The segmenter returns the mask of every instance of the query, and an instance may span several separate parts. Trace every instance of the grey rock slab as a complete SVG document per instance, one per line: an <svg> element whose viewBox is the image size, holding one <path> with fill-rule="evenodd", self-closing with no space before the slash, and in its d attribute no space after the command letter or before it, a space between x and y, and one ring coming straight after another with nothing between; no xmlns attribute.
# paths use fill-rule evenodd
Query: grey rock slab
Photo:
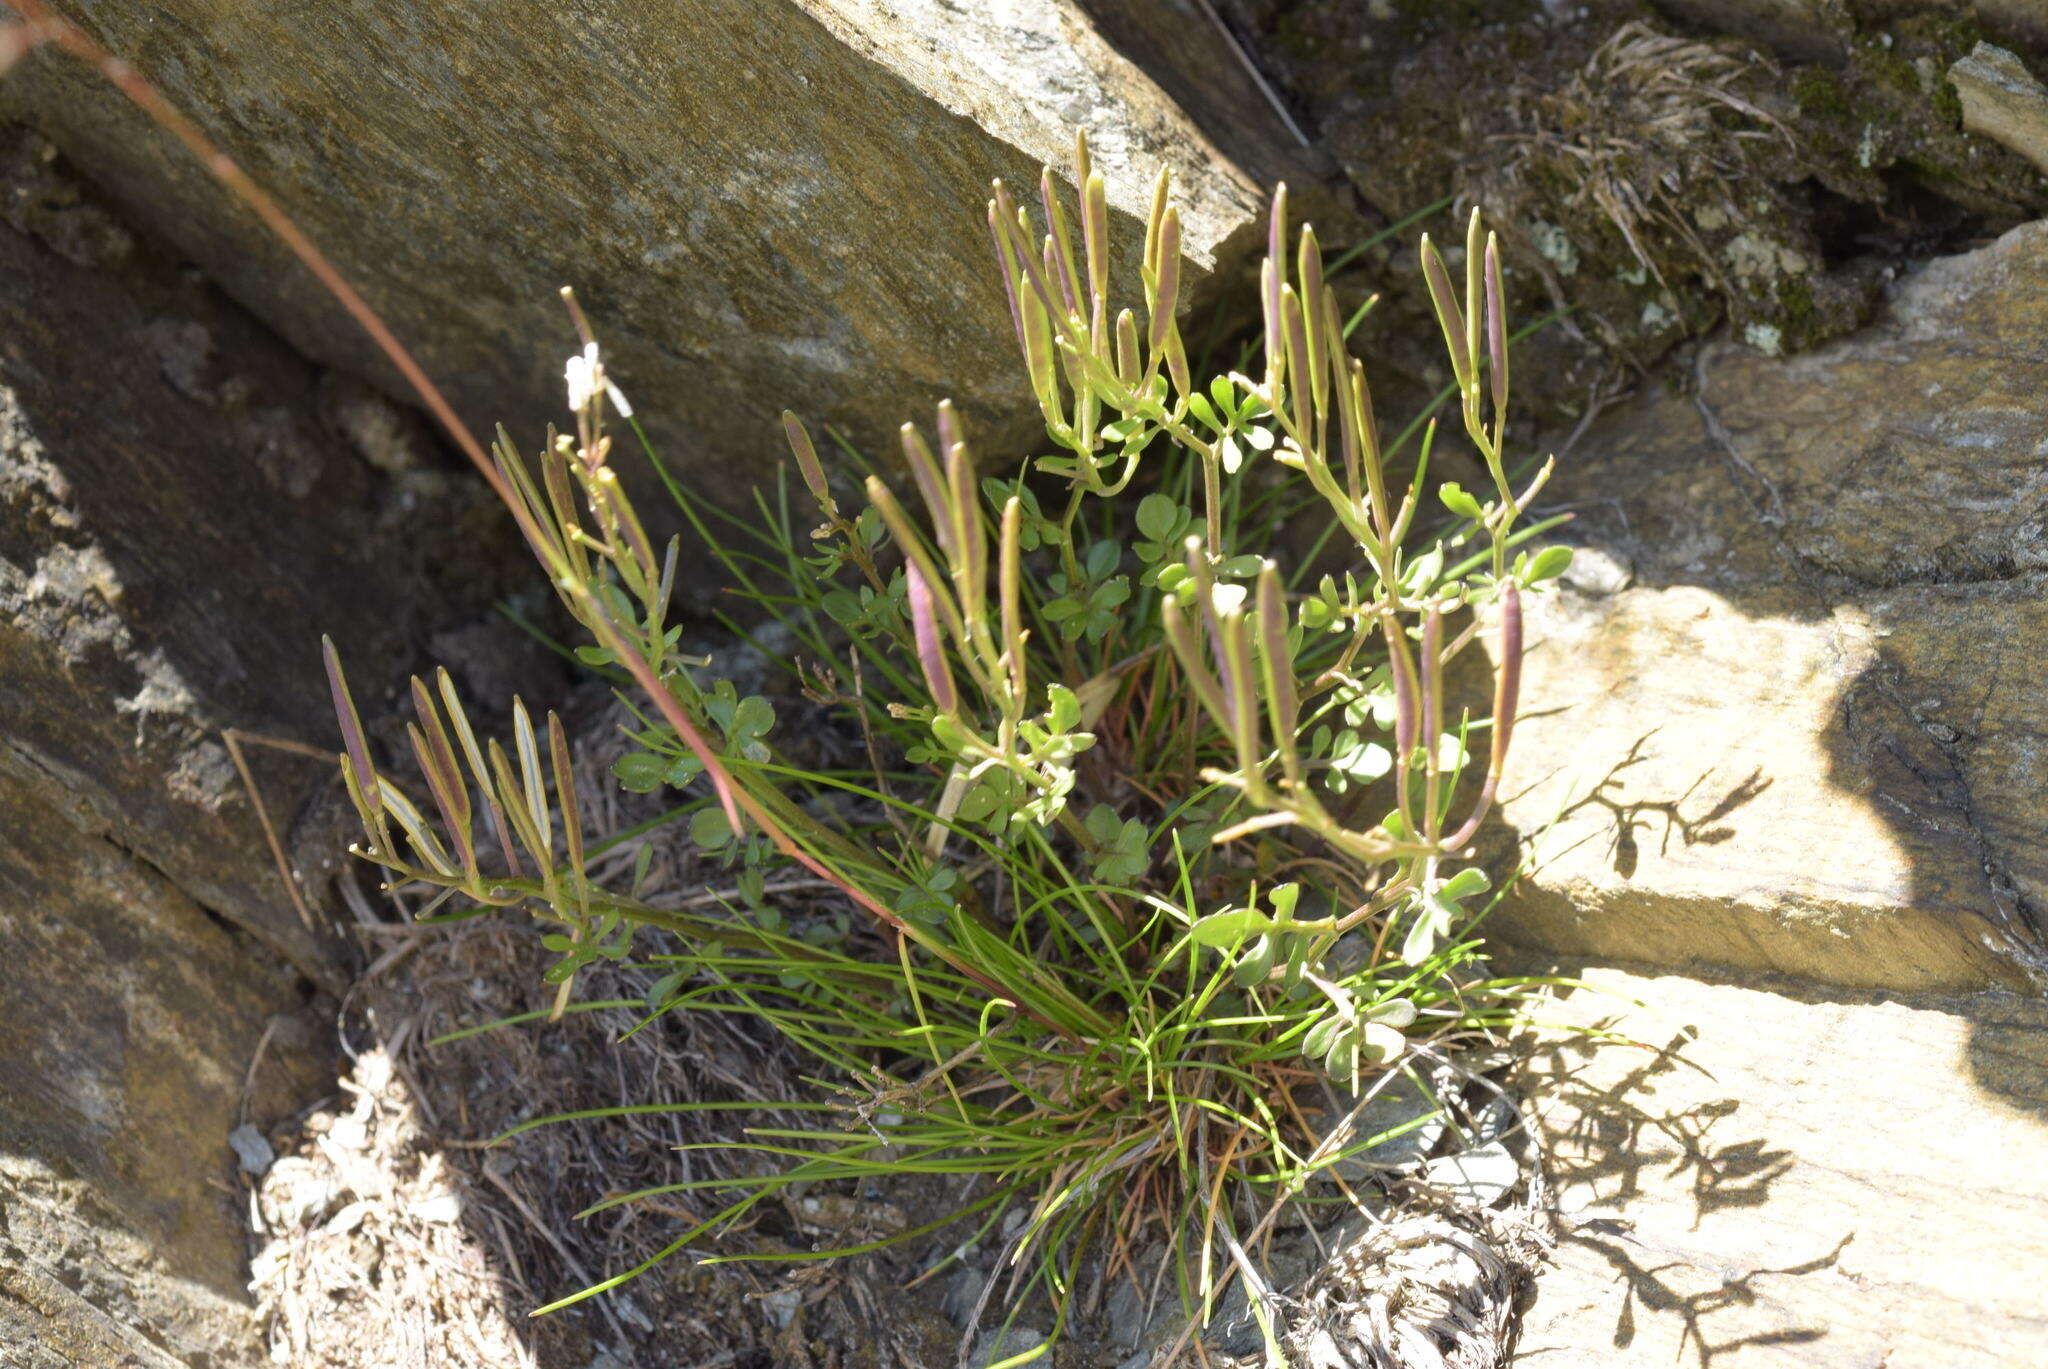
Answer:
<svg viewBox="0 0 2048 1369"><path fill-rule="evenodd" d="M556 292L573 284L609 349L612 373L698 493L744 492L783 451L777 416L784 407L839 426L869 448L951 396L985 435L1030 406L982 211L992 176L1030 191L1043 164L1066 165L1076 128L1090 132L1120 238L1134 258L1155 172L1170 166L1182 185L1188 281L1237 265L1255 241L1260 192L1149 77L1107 43L1070 0L963 6L928 0L601 1L568 9L544 0L339 0L314 6L222 7L211 0L81 0L67 9L210 130L336 260L475 425L505 420L528 446L562 413L562 364L573 337ZM397 379L327 296L187 157L94 76L46 52L12 73L0 100L37 121L71 156L308 355L398 385Z"/></svg>
<svg viewBox="0 0 2048 1369"><path fill-rule="evenodd" d="M1634 568L1627 586L1597 597L1571 589L1529 598L1518 724L1489 855L1498 870L1526 859L1529 871L1487 922L1490 938L1609 959L1781 973L1850 986L1925 992L2026 985L2047 968L2048 823L2041 744L2048 708L2034 664L2048 648L2048 416L2039 399L2048 378L2048 223L2032 223L1970 253L1929 262L1899 280L1873 326L1795 359L1767 359L1725 339L1702 345L1689 393L1645 392L1592 424L1543 497L1579 511L1573 538Z"/></svg>
<svg viewBox="0 0 2048 1369"><path fill-rule="evenodd" d="M1573 964L1592 987L1552 1007L1519 1086L1528 1092L1562 1226L1554 1267L1538 1276L1516 1363L1621 1369L1695 1362L1704 1351L1716 1369L1995 1369L2048 1362L2048 1324L2042 1320L2042 1273L2048 1262L2048 1011L2040 999L1992 992L1963 996L1902 996L1827 990L1771 979L1713 981ZM1633 1048L1574 1034L1597 1023L1645 1045Z"/></svg>
<svg viewBox="0 0 2048 1369"><path fill-rule="evenodd" d="M341 977L334 941L293 912L220 736L228 726L325 748L335 736L317 651L320 630L331 630L358 668L358 697L373 717L440 615L483 610L495 579L466 500L435 492L438 471L381 472L320 415L334 392L317 369L109 212L39 139L0 124L0 573L0 1005L0 1246L0 1360L33 1366L187 1362L226 1368L263 1360L249 1301L241 1172L262 1162L260 1129L319 1093L333 1017L316 988ZM250 748L272 814L316 891L340 845L309 802L330 791L330 765ZM359 419L387 401L342 396Z"/></svg>

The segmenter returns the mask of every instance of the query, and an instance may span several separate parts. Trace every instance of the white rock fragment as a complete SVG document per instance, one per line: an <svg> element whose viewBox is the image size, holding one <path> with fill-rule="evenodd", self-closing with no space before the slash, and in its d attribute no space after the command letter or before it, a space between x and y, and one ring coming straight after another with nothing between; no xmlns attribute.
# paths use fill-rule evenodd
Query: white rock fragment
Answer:
<svg viewBox="0 0 2048 1369"><path fill-rule="evenodd" d="M1956 89L1963 108L1963 126L1966 131L1989 137L2021 155L2048 173L2048 90L2011 51L1980 41L1972 51L1949 68L1948 79Z"/></svg>

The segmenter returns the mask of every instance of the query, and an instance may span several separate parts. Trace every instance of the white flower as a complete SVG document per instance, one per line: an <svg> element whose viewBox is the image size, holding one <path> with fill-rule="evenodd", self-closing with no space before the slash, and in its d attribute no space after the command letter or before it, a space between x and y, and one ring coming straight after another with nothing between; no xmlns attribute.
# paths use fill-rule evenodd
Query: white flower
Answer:
<svg viewBox="0 0 2048 1369"><path fill-rule="evenodd" d="M564 369L570 410L580 413L593 403L600 392L606 395L621 418L632 418L633 409L617 386L610 381L605 372L597 342L586 343L582 352L569 358Z"/></svg>
<svg viewBox="0 0 2048 1369"><path fill-rule="evenodd" d="M605 382L603 368L597 343L593 341L586 344L582 352L569 358L565 370L569 408L580 413L592 402Z"/></svg>

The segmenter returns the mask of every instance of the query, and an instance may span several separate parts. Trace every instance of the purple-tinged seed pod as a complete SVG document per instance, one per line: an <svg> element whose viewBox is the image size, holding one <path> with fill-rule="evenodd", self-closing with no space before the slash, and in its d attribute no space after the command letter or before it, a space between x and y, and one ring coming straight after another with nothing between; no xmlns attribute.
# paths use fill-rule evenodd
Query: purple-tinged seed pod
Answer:
<svg viewBox="0 0 2048 1369"><path fill-rule="evenodd" d="M1328 362L1332 354L1326 348L1327 337L1323 314L1327 290L1323 277L1320 245L1312 225L1303 225L1298 246L1299 298L1305 329L1305 350L1308 360L1304 375L1297 379L1297 384L1311 392L1315 408L1319 413L1327 413L1325 403L1328 392Z"/></svg>
<svg viewBox="0 0 2048 1369"><path fill-rule="evenodd" d="M1021 588L1021 499L1013 494L1006 502L1002 513L999 540L998 583L1003 650L1008 653L1011 685L1014 698L1021 703L1025 690L1025 633L1022 623L1020 600Z"/></svg>
<svg viewBox="0 0 2048 1369"><path fill-rule="evenodd" d="M1288 386L1295 398L1293 408L1296 422L1305 432L1313 422L1314 390L1307 331L1301 301L1291 285L1282 287L1280 294L1281 317L1287 358Z"/></svg>
<svg viewBox="0 0 2048 1369"><path fill-rule="evenodd" d="M1023 216L1001 180L993 181L998 215L1002 221L1004 237L1009 238L1013 235L1011 249L1016 261L1032 290L1048 313L1063 317L1036 254L1029 247L1030 240Z"/></svg>
<svg viewBox="0 0 2048 1369"><path fill-rule="evenodd" d="M1025 340L1024 324L1017 293L1017 278L1019 273L1009 246L1002 231L997 205L993 200L989 202L987 218L1003 284L1021 350L1028 352L1028 346Z"/></svg>
<svg viewBox="0 0 2048 1369"><path fill-rule="evenodd" d="M1224 698L1221 684L1202 663L1199 645L1195 641L1186 616L1176 598L1169 596L1162 602L1162 621L1170 644L1181 663L1186 676L1204 707L1219 726L1227 726L1229 710Z"/></svg>
<svg viewBox="0 0 2048 1369"><path fill-rule="evenodd" d="M1426 233L1422 240L1420 253L1427 284L1456 377L1461 388L1470 384L1470 357L1467 349L1466 326L1463 314L1455 297L1442 256Z"/></svg>
<svg viewBox="0 0 2048 1369"><path fill-rule="evenodd" d="M1165 349L1167 367L1177 394L1184 398L1193 393L1193 386L1184 348L1179 332L1170 328L1167 332Z"/></svg>
<svg viewBox="0 0 2048 1369"><path fill-rule="evenodd" d="M1041 259L1047 276L1055 282L1068 315L1073 315L1079 312L1078 298L1074 293L1067 273L1060 261L1055 235L1048 234L1044 237L1041 252Z"/></svg>
<svg viewBox="0 0 2048 1369"><path fill-rule="evenodd" d="M1420 646L1420 691L1423 710L1423 744L1432 749L1432 755L1442 732L1442 613L1439 604L1431 603L1426 612Z"/></svg>
<svg viewBox="0 0 2048 1369"><path fill-rule="evenodd" d="M1116 346L1116 371L1119 383L1127 389L1134 389L1140 377L1142 365L1134 316L1128 308L1119 311L1114 331Z"/></svg>
<svg viewBox="0 0 2048 1369"><path fill-rule="evenodd" d="M1143 267L1146 273L1156 276L1161 267L1160 238L1164 217L1168 207L1170 172L1163 165L1155 178L1147 221L1147 229Z"/></svg>
<svg viewBox="0 0 2048 1369"><path fill-rule="evenodd" d="M449 791L456 815L462 824L468 824L471 811L467 789L438 709L434 705L424 683L418 676L413 676L410 683L412 698L422 731L433 759L433 768L422 767L431 779L436 777Z"/></svg>
<svg viewBox="0 0 2048 1369"><path fill-rule="evenodd" d="M936 425L940 441L940 453L945 454L965 442L965 436L961 426L956 408L950 399L943 399L938 402Z"/></svg>
<svg viewBox="0 0 2048 1369"><path fill-rule="evenodd" d="M1090 291L1095 311L1099 313L1105 308L1108 294L1109 262L1109 224L1105 182L1099 173L1091 172L1082 177L1084 249L1087 257Z"/></svg>
<svg viewBox="0 0 2048 1369"><path fill-rule="evenodd" d="M782 413L782 421L787 441L805 485L821 509L828 517L838 518L839 511L828 485L812 441L800 420L793 411L785 409Z"/></svg>
<svg viewBox="0 0 2048 1369"><path fill-rule="evenodd" d="M468 853L463 831L455 817L455 801L433 757L430 744L416 723L406 723L406 733L444 827L458 843L458 849L467 862Z"/></svg>
<svg viewBox="0 0 2048 1369"><path fill-rule="evenodd" d="M1155 298L1150 315L1149 344L1154 350L1163 346L1177 312L1181 256L1180 239L1180 220L1177 207L1169 206L1164 213L1161 224Z"/></svg>
<svg viewBox="0 0 2048 1369"><path fill-rule="evenodd" d="M899 430L902 449L941 546L949 555L953 553L950 513L950 505L937 459L914 424L906 422Z"/></svg>
<svg viewBox="0 0 2048 1369"><path fill-rule="evenodd" d="M1293 659L1288 649L1288 615L1276 568L1270 560L1260 568L1257 582L1256 603L1257 625L1265 666L1269 713L1273 720L1276 737L1285 754L1293 754L1298 705Z"/></svg>
<svg viewBox="0 0 2048 1369"><path fill-rule="evenodd" d="M1443 840L1444 849L1457 849L1473 838L1497 795L1514 726L1522 661L1522 619L1518 585L1509 580L1503 590L1501 610L1500 661L1496 678L1493 724L1493 738L1488 770L1480 793L1466 822Z"/></svg>
<svg viewBox="0 0 2048 1369"><path fill-rule="evenodd" d="M1467 327L1465 346L1469 368L1476 374L1480 353L1483 300L1482 269L1484 247L1481 235L1481 213L1476 205L1468 218L1465 262L1466 266L1465 316Z"/></svg>
<svg viewBox="0 0 2048 1369"><path fill-rule="evenodd" d="M935 705L941 713L952 714L957 706L957 696L941 639L930 588L914 561L905 566L909 607L920 668Z"/></svg>
<svg viewBox="0 0 2048 1369"><path fill-rule="evenodd" d="M951 496L949 511L953 538L956 545L956 584L963 578L962 603L970 621L978 619L985 590L986 550L977 501L978 482L967 443L959 438L957 424L948 424L955 438L947 450L946 482Z"/></svg>
<svg viewBox="0 0 2048 1369"><path fill-rule="evenodd" d="M1060 206L1054 186L1052 169L1049 165L1042 168L1039 186L1048 231L1045 242L1047 270L1058 282L1070 310L1077 310L1080 285L1076 265L1071 256L1071 246L1063 212Z"/></svg>
<svg viewBox="0 0 2048 1369"><path fill-rule="evenodd" d="M1287 189L1284 182L1276 185L1270 209L1266 261L1262 279L1265 311L1268 373L1276 379L1285 364L1281 291L1288 277L1286 249Z"/></svg>
<svg viewBox="0 0 2048 1369"><path fill-rule="evenodd" d="M336 648L329 636L322 635L323 661L329 683L332 702L343 739L352 775L372 816L381 814L382 806L377 777L370 763L366 738L358 714L347 687Z"/></svg>
<svg viewBox="0 0 2048 1369"><path fill-rule="evenodd" d="M1414 749L1419 729L1419 713L1417 705L1417 688L1413 673L1414 668L1399 621L1390 615L1386 622L1385 634L1389 653L1390 674L1394 688L1396 753L1400 764L1405 766Z"/></svg>
<svg viewBox="0 0 2048 1369"><path fill-rule="evenodd" d="M550 755L566 843L572 867L579 877L579 900L587 898L587 893L581 885L581 877L584 867L583 827L580 800L574 768L564 730L556 711L550 710L547 715Z"/></svg>
<svg viewBox="0 0 2048 1369"><path fill-rule="evenodd" d="M1523 655L1523 623L1519 589L1515 581L1509 580L1504 584L1501 602L1500 652L1501 658L1495 693L1491 769L1498 774L1503 766L1515 724Z"/></svg>

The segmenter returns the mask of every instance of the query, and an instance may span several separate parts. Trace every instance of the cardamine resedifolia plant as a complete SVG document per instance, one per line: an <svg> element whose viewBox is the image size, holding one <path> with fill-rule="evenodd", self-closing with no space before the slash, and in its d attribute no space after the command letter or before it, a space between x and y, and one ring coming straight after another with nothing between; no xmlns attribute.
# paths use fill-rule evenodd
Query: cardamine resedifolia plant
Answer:
<svg viewBox="0 0 2048 1369"><path fill-rule="evenodd" d="M1166 1251L1188 1310L1204 1311L1284 1203L1329 1195L1332 1166L1383 1139L1313 1120L1303 1098L1326 1085L1345 1093L1512 1020L1526 983L1486 978L1469 925L1490 887L1466 850L1498 791L1514 734L1523 594L1564 569L1564 550L1529 551L1524 516L1550 465L1520 483L1507 454L1511 370L1499 251L1473 214L1459 281L1426 235L1420 257L1484 489L1428 482L1434 423L1388 443L1311 228L1289 242L1285 188L1273 202L1256 366L1197 375L1179 328L1181 220L1160 175L1129 308L1113 290L1106 187L1080 144L1071 211L1049 169L1040 184L1041 225L998 183L986 214L1010 321L1051 452L986 472L951 406L900 434L907 492L870 473L860 499L836 484L795 415L785 419L799 483L763 493L752 520L704 506L662 472L695 533L789 649L777 657L859 742L863 765L821 769L779 744L775 706L682 653L672 605L684 552L653 540L617 477L616 429L646 440L590 338L568 369L573 424L528 461L502 432L493 454L516 517L556 593L587 635L578 657L613 677L636 722L612 777L581 774L561 722L514 705L507 742L478 732L445 671L413 685L412 785L377 766L330 646L329 671L346 746L340 767L366 833L358 849L397 888L424 886L468 908L525 909L547 925L557 1013L573 1010L576 973L601 957L659 967L647 1012L744 1012L810 1054L837 1092L795 1104L814 1124L750 1132L754 1177L688 1180L609 1201L704 1189L716 1201L662 1254L715 1238L790 1186L924 1174L969 1175L962 1242L1001 1240L1018 1295L1041 1288L1064 1315L1090 1255ZM705 857L734 871L736 896L716 907L646 886L645 834L591 831L595 785L671 795ZM1488 635L1494 640L1490 710L1453 709L1449 670ZM643 1264L554 1304L615 1287Z"/></svg>

